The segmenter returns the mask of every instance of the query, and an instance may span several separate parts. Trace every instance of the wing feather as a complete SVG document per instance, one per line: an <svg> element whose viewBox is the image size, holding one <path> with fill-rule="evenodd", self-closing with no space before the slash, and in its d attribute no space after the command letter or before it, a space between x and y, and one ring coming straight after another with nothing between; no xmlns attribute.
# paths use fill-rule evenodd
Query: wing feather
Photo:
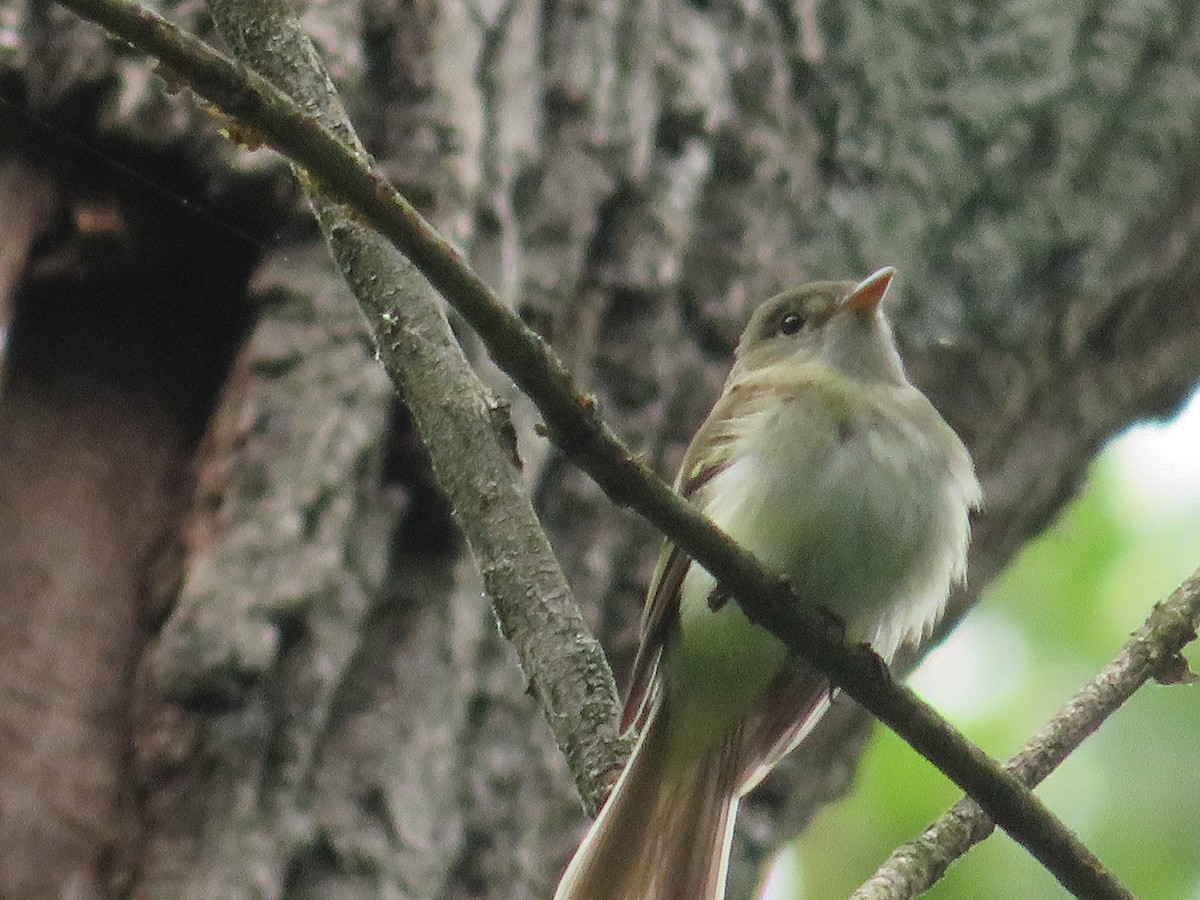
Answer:
<svg viewBox="0 0 1200 900"><path fill-rule="evenodd" d="M729 466L739 439L751 428L765 398L767 386L760 382L745 381L729 383L695 436L682 461L675 484L680 495L704 508L704 487ZM681 587L692 562L691 558L670 543L665 542L643 612L639 645L631 671L630 685L621 720L622 730L641 723L660 655L678 615Z"/></svg>

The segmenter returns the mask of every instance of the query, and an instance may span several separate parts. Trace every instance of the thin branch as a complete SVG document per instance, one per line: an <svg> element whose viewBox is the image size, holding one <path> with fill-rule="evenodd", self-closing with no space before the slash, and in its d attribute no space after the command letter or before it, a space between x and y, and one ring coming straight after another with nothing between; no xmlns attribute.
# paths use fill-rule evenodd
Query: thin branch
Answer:
<svg viewBox="0 0 1200 900"><path fill-rule="evenodd" d="M1003 766L1030 787L1038 784L1071 754L1101 724L1151 678L1174 683L1187 668L1179 654L1183 647L1196 638L1200 620L1200 571L1195 572L1164 601L1156 605L1142 627L1126 642L1117 655ZM929 889L942 877L951 863L993 832L993 823L972 799L964 797L914 840L898 848L852 896L850 900L905 900Z"/></svg>
<svg viewBox="0 0 1200 900"><path fill-rule="evenodd" d="M292 160L303 166L322 189L352 205L356 214L391 240L477 331L495 361L533 401L545 419L550 436L618 505L631 505L736 595L750 620L770 630L910 744L978 802L998 824L1033 855L1073 894L1093 898L1131 898L1131 894L1026 787L978 749L909 690L891 680L878 657L867 646L849 647L827 616L800 598L676 494L628 449L596 413L594 402L576 391L571 375L543 341L505 307L455 250L385 181L361 165L352 152L261 77L248 72L146 10L115 0L58 0L63 5L100 24L166 64L174 75L231 115L246 122Z"/></svg>
<svg viewBox="0 0 1200 900"><path fill-rule="evenodd" d="M547 720L586 807L594 813L619 773L629 748L618 732L618 691L601 646L588 631L513 460L515 449L500 433L508 426L507 409L496 402L479 380L455 339L428 283L387 241L309 179L305 186L330 250L373 330L379 358L408 407L430 453L433 468L467 540L503 634L514 647L530 690ZM283 89L306 109L313 122L336 134L356 157L359 170L368 171L371 164L315 49L286 0L210 0L208 5L218 29L245 63Z"/></svg>

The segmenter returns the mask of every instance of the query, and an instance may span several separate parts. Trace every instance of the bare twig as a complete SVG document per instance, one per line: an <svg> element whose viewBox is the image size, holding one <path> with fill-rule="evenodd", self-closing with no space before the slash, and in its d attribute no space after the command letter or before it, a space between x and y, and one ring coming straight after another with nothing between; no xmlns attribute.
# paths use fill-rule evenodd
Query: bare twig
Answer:
<svg viewBox="0 0 1200 900"><path fill-rule="evenodd" d="M1200 571L1195 572L1164 601L1156 605L1142 627L1134 633L1118 654L1003 766L1030 787L1039 784L1151 677L1165 681L1178 680L1180 667L1187 672L1179 652L1195 638L1200 622ZM950 864L991 833L995 825L972 799L963 797L915 840L900 846L852 896L850 900L905 900L929 889L942 877Z"/></svg>
<svg viewBox="0 0 1200 900"><path fill-rule="evenodd" d="M392 246L311 181L306 186L318 220L333 255L373 330L379 358L408 406L430 452L433 469L470 546L501 629L515 650L530 688L546 718L586 807L595 812L615 778L628 750L618 733L617 689L601 647L589 633L511 457L516 450L496 434L507 426L507 411L490 396L461 351L428 284ZM279 0L209 0L215 24L240 58L300 102L317 124L323 125L347 144L364 171L372 165L311 42L296 20L290 3Z"/></svg>
<svg viewBox="0 0 1200 900"><path fill-rule="evenodd" d="M849 647L829 620L762 567L638 460L598 416L591 400L578 394L570 374L546 344L503 305L453 248L386 182L361 164L353 152L265 80L235 64L148 11L117 0L59 0L67 6L163 61L172 73L229 114L245 121L308 173L324 191L353 205L354 212L399 248L477 331L494 359L538 407L555 442L619 504L633 506L730 590L751 620L772 631L939 768L1076 895L1092 898L1128 898L1132 895L1016 777L1004 771L910 691L890 679L877 656L866 647Z"/></svg>

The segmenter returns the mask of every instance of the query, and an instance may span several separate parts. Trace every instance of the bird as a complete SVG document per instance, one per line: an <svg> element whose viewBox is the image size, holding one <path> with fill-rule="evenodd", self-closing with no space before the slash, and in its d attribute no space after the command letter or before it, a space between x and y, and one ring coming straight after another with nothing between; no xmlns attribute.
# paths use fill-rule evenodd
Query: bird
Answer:
<svg viewBox="0 0 1200 900"><path fill-rule="evenodd" d="M897 271L888 265L859 281L816 281L779 293L756 308L737 344L733 366L716 402L684 454L674 487L769 570L787 579L799 597L822 607L841 623L848 641L867 643L889 665L901 644L925 639L943 611L951 587L964 580L971 514L983 499L968 449L925 396L908 380L882 305ZM802 740L828 709L834 692L826 677L805 663L771 633L752 623L714 577L668 541L664 545L646 599L621 726L637 732L627 764L559 881L554 900L722 900L738 803Z"/></svg>

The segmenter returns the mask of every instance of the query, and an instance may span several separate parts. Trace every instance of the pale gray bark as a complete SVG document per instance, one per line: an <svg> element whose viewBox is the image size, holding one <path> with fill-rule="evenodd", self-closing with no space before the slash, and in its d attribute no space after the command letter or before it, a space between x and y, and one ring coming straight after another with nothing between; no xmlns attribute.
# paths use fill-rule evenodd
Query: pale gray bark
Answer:
<svg viewBox="0 0 1200 900"><path fill-rule="evenodd" d="M1097 446L1132 419L1169 412L1200 375L1200 215L1194 173L1200 170L1200 18L1186 0L1054 5L878 2L851 6L730 3L367 2L314 4L304 16L364 135L388 171L567 359L621 433L669 473L723 378L732 341L753 302L798 279L854 276L888 262L903 273L896 323L913 376L972 446L988 494L963 603L1070 498ZM146 68L55 8L0 3L5 98L100 150L99 159L4 108L3 152L56 186L52 213L2 218L5 245L36 228L40 241L14 278L16 308L64 271L86 287L139 254L161 254L178 217L204 272L229 263L227 229L170 202L139 229L128 223L142 198L107 166L115 161L186 197L251 238L246 268L177 302L242 310L247 291L259 323L240 352L192 490L179 459L194 450L207 410L162 421L157 394L119 452L132 460L98 501L119 522L150 506L144 533L116 538L95 518L98 547L134 575L107 594L109 634L149 633L150 647L131 677L119 652L107 675L126 689L131 752L106 750L86 764L133 795L76 808L57 797L42 810L47 829L70 835L72 865L50 870L45 891L83 880L139 896L402 897L543 897L584 820L564 766L488 610L406 417L394 409L352 305L279 167L262 153L246 162L185 96L167 97ZM627 663L657 539L532 434L533 415L514 401L529 482L560 558L619 674ZM847 715L830 723L746 808L732 897L748 895L753 861L846 785L864 725ZM186 524L182 595L169 575L148 579L145 547L183 495L197 498ZM13 594L27 559L9 564L21 542L7 537L0 560L2 621L37 622L53 592ZM107 190L119 196L130 251L81 225ZM0 677L0 723L25 729L40 698ZM4 493L6 534L17 534L34 494ZM74 671L87 630L49 642L65 670ZM0 732L0 761L22 755L38 734ZM0 897L18 895L13 854L0 852ZM219 369L237 344L233 326L208 340ZM0 635L3 658L20 660L29 646ZM21 435L74 428L75 419L49 419ZM110 426L95 432L95 454L115 445ZM171 678L200 668L214 677L200 685ZM23 408L5 387L6 427ZM163 459L175 459L176 482L164 486Z"/></svg>

